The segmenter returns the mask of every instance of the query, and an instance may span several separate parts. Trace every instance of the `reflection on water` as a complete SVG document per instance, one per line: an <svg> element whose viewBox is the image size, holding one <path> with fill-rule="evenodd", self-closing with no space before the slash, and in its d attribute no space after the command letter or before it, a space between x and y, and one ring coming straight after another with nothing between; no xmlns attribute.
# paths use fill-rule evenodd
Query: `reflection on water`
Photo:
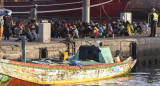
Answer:
<svg viewBox="0 0 160 86"><path fill-rule="evenodd" d="M136 68L136 72L129 73L128 75L121 77L114 78L105 80L97 81L86 83L82 83L70 85L67 86L87 86L85 85L90 86L159 86L160 84L160 69L156 68ZM56 85L52 85L50 86L54 86ZM61 85L59 86L63 86L65 85Z"/></svg>

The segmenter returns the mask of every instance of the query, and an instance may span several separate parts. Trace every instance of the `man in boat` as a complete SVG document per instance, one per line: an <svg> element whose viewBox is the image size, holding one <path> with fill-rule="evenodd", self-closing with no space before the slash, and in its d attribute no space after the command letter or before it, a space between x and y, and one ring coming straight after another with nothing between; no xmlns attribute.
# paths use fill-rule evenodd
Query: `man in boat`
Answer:
<svg viewBox="0 0 160 86"><path fill-rule="evenodd" d="M156 13L156 9L154 8L152 8L151 13L150 12L149 17L151 25L151 32L150 37L156 37L157 35L157 30L158 16L160 16Z"/></svg>
<svg viewBox="0 0 160 86"><path fill-rule="evenodd" d="M13 23L12 18L9 14L9 11L6 11L6 15L3 17L4 23L4 40L7 40L5 39L9 40L10 33L10 29Z"/></svg>
<svg viewBox="0 0 160 86"><path fill-rule="evenodd" d="M36 4L33 6L35 7L30 10L29 19L31 23L35 24L37 19L37 9L38 5Z"/></svg>

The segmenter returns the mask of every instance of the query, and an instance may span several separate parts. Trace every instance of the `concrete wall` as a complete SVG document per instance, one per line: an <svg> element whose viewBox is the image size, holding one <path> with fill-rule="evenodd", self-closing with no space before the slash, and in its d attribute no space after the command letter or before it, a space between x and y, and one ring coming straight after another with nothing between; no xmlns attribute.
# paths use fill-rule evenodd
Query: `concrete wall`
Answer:
<svg viewBox="0 0 160 86"><path fill-rule="evenodd" d="M27 59L31 59L35 58L36 59L40 57L40 52L42 48L46 48L49 59L51 57L55 57L59 55L59 51L63 51L67 50L67 48L65 44L63 43L55 43L53 44L42 44L30 45L26 45L26 57ZM1 46L0 49L0 58L7 57L9 59L20 59L22 56L22 52L21 45L14 46L14 45L12 46Z"/></svg>
<svg viewBox="0 0 160 86"><path fill-rule="evenodd" d="M136 56L138 60L139 64L139 66L152 66L156 65L157 62L157 66L160 62L160 39L158 38L142 38L144 39L140 39L138 40L136 48L137 48L136 51Z"/></svg>
<svg viewBox="0 0 160 86"><path fill-rule="evenodd" d="M112 52L112 56L115 56L115 51L117 50L121 50L121 55L126 56L132 56L138 60L138 61L137 65L142 66L149 66L149 64L154 65L157 63L157 66L160 62L160 43L160 39L158 38L149 38L145 37L147 38L142 38L134 39L136 38L128 39L123 39L99 40L102 44L104 46L110 46L111 52ZM30 45L26 45L26 55L27 59L39 58L41 55L41 50L42 48L46 49L47 53L47 57L49 58L53 57L57 57L59 55L59 51L65 51L69 48L68 47L66 44L62 43L51 43L49 44L42 44ZM9 59L20 59L22 55L21 52L21 46L19 45L11 45L9 46L0 46L0 58L5 57L6 57ZM81 45L88 45L90 44L84 41L76 41L75 44L75 51L77 51ZM90 41L91 44L94 44L94 41ZM70 45L70 52L72 52L72 49ZM132 43L134 43L135 46L134 47Z"/></svg>

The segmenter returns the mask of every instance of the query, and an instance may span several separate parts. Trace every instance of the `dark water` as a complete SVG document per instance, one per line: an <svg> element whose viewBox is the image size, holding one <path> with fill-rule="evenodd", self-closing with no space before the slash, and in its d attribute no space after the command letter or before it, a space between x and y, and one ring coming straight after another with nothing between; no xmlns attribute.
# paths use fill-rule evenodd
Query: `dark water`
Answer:
<svg viewBox="0 0 160 86"><path fill-rule="evenodd" d="M97 81L86 83L82 83L71 85L67 85L70 86L87 86L85 85L90 86L160 86L160 68L136 68L136 70L133 70L137 72L132 72L127 75L123 76L124 77L119 77L106 80Z"/></svg>

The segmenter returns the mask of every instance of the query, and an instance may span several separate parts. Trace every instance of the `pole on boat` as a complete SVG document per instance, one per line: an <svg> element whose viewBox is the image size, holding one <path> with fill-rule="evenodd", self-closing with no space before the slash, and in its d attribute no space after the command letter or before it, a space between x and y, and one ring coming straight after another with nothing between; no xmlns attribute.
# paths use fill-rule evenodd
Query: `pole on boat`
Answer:
<svg viewBox="0 0 160 86"><path fill-rule="evenodd" d="M25 43L26 36L22 36L21 38L22 44L22 62L25 62L26 64L26 41Z"/></svg>
<svg viewBox="0 0 160 86"><path fill-rule="evenodd" d="M89 23L90 23L90 0L83 0L83 4L82 17L82 21Z"/></svg>

